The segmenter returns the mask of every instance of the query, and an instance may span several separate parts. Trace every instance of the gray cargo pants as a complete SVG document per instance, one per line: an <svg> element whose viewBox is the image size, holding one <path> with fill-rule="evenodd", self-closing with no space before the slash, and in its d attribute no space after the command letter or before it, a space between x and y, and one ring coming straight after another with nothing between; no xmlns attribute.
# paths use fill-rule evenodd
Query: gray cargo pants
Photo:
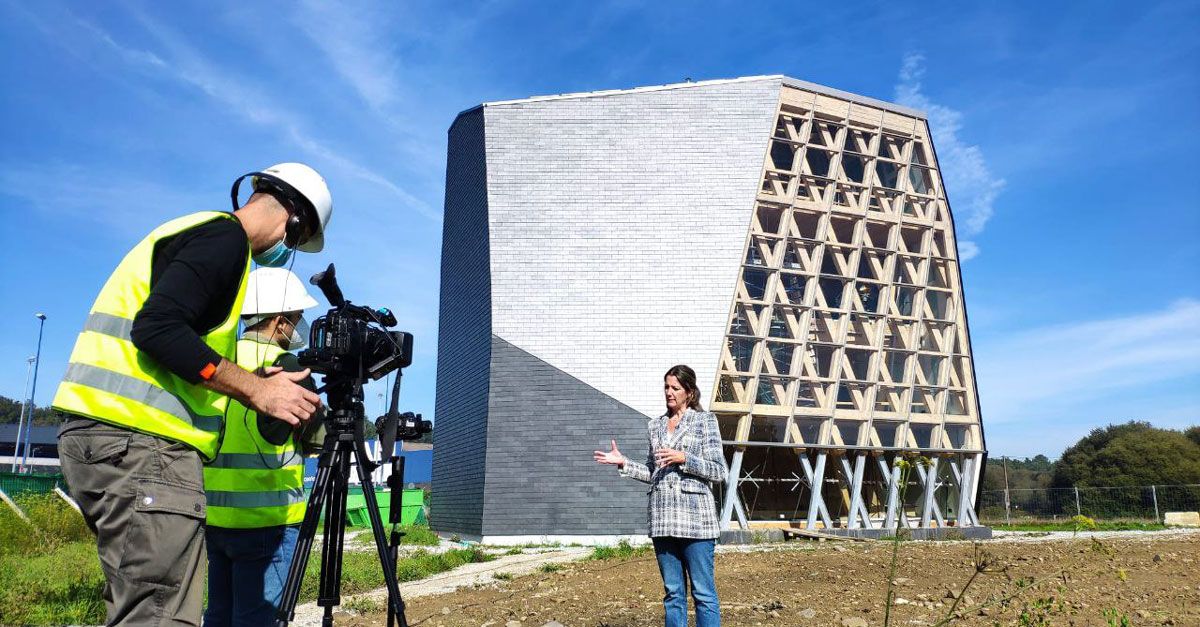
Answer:
<svg viewBox="0 0 1200 627"><path fill-rule="evenodd" d="M203 526L206 510L202 465L197 452L181 444L85 419L75 419L65 423L59 434L59 451L62 470L73 498L77 501L90 528L96 534L100 561L106 580L104 591L108 625L169 626L197 626L201 624L205 547Z"/></svg>

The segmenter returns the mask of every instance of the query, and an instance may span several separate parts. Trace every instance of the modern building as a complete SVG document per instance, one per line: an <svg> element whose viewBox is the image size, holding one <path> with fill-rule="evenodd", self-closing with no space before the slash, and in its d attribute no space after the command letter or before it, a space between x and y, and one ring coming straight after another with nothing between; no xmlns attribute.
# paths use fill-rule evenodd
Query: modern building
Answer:
<svg viewBox="0 0 1200 627"><path fill-rule="evenodd" d="M18 424L0 424L0 472L8 472L14 465L14 450L17 453L15 463L19 470L40 474L50 474L59 472L60 464L58 453L57 426L35 425L31 427L27 425L20 430L22 442L18 450L16 443ZM28 451L24 450L26 441L29 443Z"/></svg>
<svg viewBox="0 0 1200 627"><path fill-rule="evenodd" d="M431 519L436 530L497 543L547 538L604 539L645 534L647 488L591 461L613 439L634 460L646 455L646 420L663 412L662 375L670 366L685 362L697 371L706 406L718 414L733 486L722 499L723 524L788 526L845 533L887 533L898 524L928 528L977 525L972 508L985 454L953 223L924 113L778 75L490 102L461 113L449 129ZM898 460L914 455L911 472Z"/></svg>

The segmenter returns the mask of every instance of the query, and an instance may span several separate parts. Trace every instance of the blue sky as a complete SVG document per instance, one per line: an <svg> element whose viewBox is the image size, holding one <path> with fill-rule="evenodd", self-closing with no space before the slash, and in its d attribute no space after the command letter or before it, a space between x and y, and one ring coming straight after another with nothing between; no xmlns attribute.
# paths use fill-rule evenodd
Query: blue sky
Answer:
<svg viewBox="0 0 1200 627"><path fill-rule="evenodd" d="M1194 191L1196 150L1200 143L1200 8L1196 3L1004 3L978 7L954 3L791 4L789 9L749 3L456 2L354 2L351 10L326 2L19 3L0 0L0 207L4 278L0 285L0 394L20 398L37 335L36 311L48 313L38 399L48 404L84 315L103 280L130 246L154 225L185 212L228 208L228 184L240 174L280 161L301 160L318 168L331 183L336 209L325 253L300 256L294 270L303 277L334 260L350 299L391 308L417 337L417 361L405 377L403 406L432 416L446 129L458 112L481 102L548 94L777 73L928 110L967 260L963 268L988 444L992 455L1056 455L1092 427L1135 418L1174 428L1200 423L1200 207Z"/></svg>

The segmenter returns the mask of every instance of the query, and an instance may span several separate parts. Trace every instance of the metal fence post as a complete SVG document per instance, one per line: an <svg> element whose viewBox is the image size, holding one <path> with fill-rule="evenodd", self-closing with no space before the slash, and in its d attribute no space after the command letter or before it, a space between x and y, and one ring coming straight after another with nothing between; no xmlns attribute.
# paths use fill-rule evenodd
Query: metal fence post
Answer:
<svg viewBox="0 0 1200 627"><path fill-rule="evenodd" d="M1074 492L1077 515L1082 515L1081 512L1079 493L1078 487L1076 485L1074 488Z"/></svg>
<svg viewBox="0 0 1200 627"><path fill-rule="evenodd" d="M1156 486L1151 484L1152 497L1154 506L1155 516L1155 524L1159 523L1160 517L1159 510L1157 501L1156 490Z"/></svg>

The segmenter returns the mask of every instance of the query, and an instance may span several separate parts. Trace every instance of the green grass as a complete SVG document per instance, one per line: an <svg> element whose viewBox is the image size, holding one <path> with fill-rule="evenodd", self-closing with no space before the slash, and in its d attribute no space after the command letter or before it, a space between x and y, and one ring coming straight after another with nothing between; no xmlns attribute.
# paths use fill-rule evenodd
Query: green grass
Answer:
<svg viewBox="0 0 1200 627"><path fill-rule="evenodd" d="M401 545L424 546L436 546L439 542L438 536L426 526L421 525L419 526L401 526L400 529L404 534L401 539ZM373 545L375 540L369 528L357 535L353 540L356 544L365 545ZM385 535L390 538L390 529L385 529Z"/></svg>
<svg viewBox="0 0 1200 627"><path fill-rule="evenodd" d="M1010 525L997 524L992 526L993 530L1010 531L1076 531L1076 523L1069 521L1050 523L1022 523ZM1127 531L1131 530L1148 531L1165 530L1166 526L1160 524L1137 521L1097 521L1095 531ZM1081 530L1086 531L1093 530L1088 528Z"/></svg>
<svg viewBox="0 0 1200 627"><path fill-rule="evenodd" d="M550 562L548 563L542 564L539 568L540 571L544 573L553 573L562 570L563 566L557 563Z"/></svg>
<svg viewBox="0 0 1200 627"><path fill-rule="evenodd" d="M596 560L621 559L628 559L649 554L654 550L650 545L644 545L635 547L630 545L627 541L623 540L614 546L595 546L590 559Z"/></svg>
<svg viewBox="0 0 1200 627"><path fill-rule="evenodd" d="M25 522L6 506L0 504L0 620L5 624L53 625L58 624L99 624L104 622L105 612L102 596L104 580L97 555L94 538L80 515L55 496L18 496L17 502L30 518L30 523ZM469 563L488 561L495 558L476 547L470 547L434 554L421 549L398 561L397 574L399 581L415 580ZM347 551L343 555L342 594L353 594L383 587L382 569L374 552ZM301 589L301 602L315 599L317 593L320 552L314 550ZM406 544L427 544L433 534L427 528L411 528Z"/></svg>

